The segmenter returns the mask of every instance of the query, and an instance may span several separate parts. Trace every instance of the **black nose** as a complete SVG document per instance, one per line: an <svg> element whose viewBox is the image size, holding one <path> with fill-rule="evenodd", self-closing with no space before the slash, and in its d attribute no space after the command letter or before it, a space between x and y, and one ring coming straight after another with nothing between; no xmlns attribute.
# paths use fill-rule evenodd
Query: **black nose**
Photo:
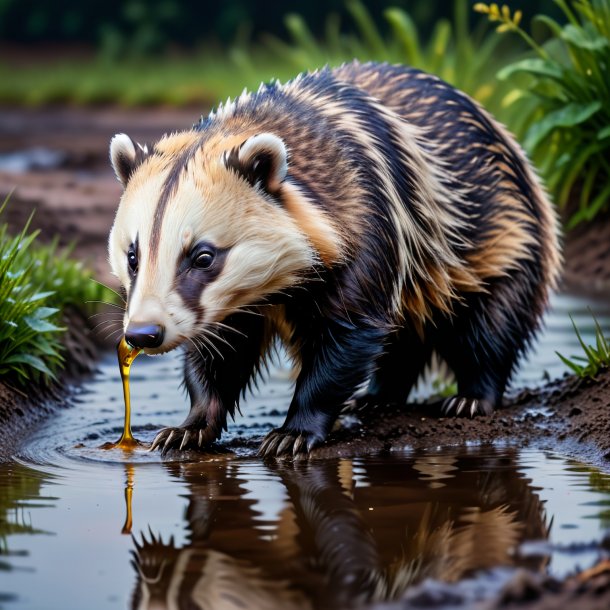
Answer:
<svg viewBox="0 0 610 610"><path fill-rule="evenodd" d="M162 344L164 336L164 326L146 323L130 322L125 333L125 338L128 344L136 348L153 348L158 347Z"/></svg>

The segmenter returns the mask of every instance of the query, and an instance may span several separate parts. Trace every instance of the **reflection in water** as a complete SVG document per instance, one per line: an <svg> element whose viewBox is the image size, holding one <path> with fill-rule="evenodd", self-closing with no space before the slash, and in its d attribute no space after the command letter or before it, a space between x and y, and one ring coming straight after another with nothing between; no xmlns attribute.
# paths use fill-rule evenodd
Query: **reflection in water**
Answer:
<svg viewBox="0 0 610 610"><path fill-rule="evenodd" d="M30 535L45 534L50 533L36 527L33 523L31 509L36 508L53 506L54 497L42 497L41 488L48 478L44 474L16 464L9 465L10 485L5 485L0 478L0 555L10 555L18 551L9 548L8 537L17 534L21 535L26 534ZM0 569L4 566L0 562Z"/></svg>
<svg viewBox="0 0 610 610"><path fill-rule="evenodd" d="M416 459L394 458L341 460L263 465L237 461L165 464L171 475L188 484L187 543L180 546L151 532L135 542L133 565L138 575L131 608L242 608L265 609L325 607L340 608L400 598L408 587L428 577L452 583L483 569L520 565L539 570L546 566L546 556L521 558L516 550L523 541L545 539L550 535L542 502L518 465L518 454L510 450L471 456L460 453L421 455ZM262 510L249 482L265 477L281 490L275 511Z"/></svg>
<svg viewBox="0 0 610 610"><path fill-rule="evenodd" d="M131 534L133 524L132 509L132 501L134 481L134 464L126 464L125 466L126 478L124 494L125 498L126 514L125 521L121 531L122 534Z"/></svg>

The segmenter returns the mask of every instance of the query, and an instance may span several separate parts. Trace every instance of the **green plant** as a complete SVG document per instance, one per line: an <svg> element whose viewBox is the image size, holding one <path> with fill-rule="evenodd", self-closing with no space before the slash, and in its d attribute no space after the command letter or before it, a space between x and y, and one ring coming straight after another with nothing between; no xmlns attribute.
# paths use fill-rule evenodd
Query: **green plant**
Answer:
<svg viewBox="0 0 610 610"><path fill-rule="evenodd" d="M541 171L559 206L576 205L567 228L593 217L608 206L610 199L610 0L554 0L564 13L568 23L562 25L545 15L538 15L534 20L549 29L551 35L548 41L541 45L519 26L520 12L512 14L507 6L479 3L474 8L479 12L486 13L491 21L499 22L498 30L516 32L534 52L535 56L508 65L499 72L499 79L513 83L517 89L504 98L511 111L511 126L521 138L530 155Z"/></svg>
<svg viewBox="0 0 610 610"><path fill-rule="evenodd" d="M596 317L592 314L595 326L596 345L592 346L586 344L583 339L571 315L570 318L579 342L586 356L574 356L568 358L557 352L558 357L575 373L582 378L593 378L597 375L599 371L610 366L610 341L605 337Z"/></svg>
<svg viewBox="0 0 610 610"><path fill-rule="evenodd" d="M433 379L432 384L433 393L437 396L443 398L447 398L453 396L457 393L457 383L452 377L448 378L444 376L440 376Z"/></svg>
<svg viewBox="0 0 610 610"><path fill-rule="evenodd" d="M28 233L31 216L22 231L14 237L9 236L6 225L0 223L0 378L16 385L24 385L30 381L41 382L55 378L55 372L63 361L60 337L65 328L60 327L63 308L71 305L83 309L86 301L101 301L107 297L106 289L89 281L89 275L78 262L70 260L67 252L58 253L56 242L46 246L36 244L37 231ZM8 197L0 207L0 214L8 202Z"/></svg>
<svg viewBox="0 0 610 610"><path fill-rule="evenodd" d="M173 53L153 58L138 53L104 52L93 58L79 57L50 65L42 63L22 66L17 70L4 58L0 58L0 102L35 106L47 103L118 103L124 105L162 104L181 105L196 103L210 105L221 99L239 94L245 88L256 89L260 83L275 78L285 81L299 72L327 65L333 66L357 58L363 61L376 60L407 64L432 72L470 94L497 114L502 111L500 103L510 85L498 81L495 75L508 58L520 51L509 46L501 36L489 31L483 19L473 29L469 25L469 4L467 0L453 0L453 20L443 18L436 21L426 42L421 39L410 13L398 8L387 9L384 14L390 33L382 33L361 1L348 0L345 5L352 22L343 27L337 14L330 14L326 20L325 34L322 40L316 38L303 17L291 13L284 18L289 37L288 42L271 35L263 35L261 43L254 43L244 35L238 38L230 50L209 45L193 53Z"/></svg>
<svg viewBox="0 0 610 610"><path fill-rule="evenodd" d="M364 61L373 60L407 64L435 74L471 95L485 105L500 112L500 100L506 92L507 86L497 81L496 74L500 66L499 56L504 66L507 54L514 57L520 49L505 47L501 49L502 37L486 29L483 21L473 29L468 26L469 3L465 0L455 0L453 4L454 15L452 22L443 18L436 22L431 35L426 43L421 40L415 23L408 12L399 8L390 8L384 11L384 16L390 27L391 35L383 36L361 0L347 0L346 7L356 28L350 34L343 34L338 16L333 14L327 18L325 40L318 42L303 19L297 14L286 15L285 22L292 42L286 42L268 35L265 40L268 47L276 56L284 58L298 70L305 70L325 65L336 65L356 58Z"/></svg>

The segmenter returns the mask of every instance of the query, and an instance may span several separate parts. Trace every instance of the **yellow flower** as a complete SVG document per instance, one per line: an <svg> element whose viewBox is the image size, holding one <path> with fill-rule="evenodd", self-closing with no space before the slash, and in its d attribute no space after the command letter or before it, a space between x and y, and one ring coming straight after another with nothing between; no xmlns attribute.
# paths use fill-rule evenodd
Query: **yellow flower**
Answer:
<svg viewBox="0 0 610 610"><path fill-rule="evenodd" d="M516 10L513 16L513 22L515 26L518 26L522 18L522 11L520 10Z"/></svg>
<svg viewBox="0 0 610 610"><path fill-rule="evenodd" d="M499 20L500 18L500 11L499 7L497 3L492 3L489 7L489 9L490 19L495 20Z"/></svg>
<svg viewBox="0 0 610 610"><path fill-rule="evenodd" d="M473 7L473 11L485 14L489 14L490 9L489 8L485 3L479 2L474 5Z"/></svg>
<svg viewBox="0 0 610 610"><path fill-rule="evenodd" d="M514 27L512 23L503 23L496 27L496 32L501 33L503 33L509 31Z"/></svg>
<svg viewBox="0 0 610 610"><path fill-rule="evenodd" d="M508 5L503 5L502 8L502 15L504 20L509 21L510 19L510 9Z"/></svg>

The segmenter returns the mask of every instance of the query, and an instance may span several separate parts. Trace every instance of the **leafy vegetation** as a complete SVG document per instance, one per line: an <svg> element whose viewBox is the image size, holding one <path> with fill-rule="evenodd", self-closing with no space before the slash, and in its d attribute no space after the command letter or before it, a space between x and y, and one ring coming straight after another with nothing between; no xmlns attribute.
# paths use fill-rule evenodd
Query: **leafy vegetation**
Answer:
<svg viewBox="0 0 610 610"><path fill-rule="evenodd" d="M535 21L545 26L551 34L549 40L540 46L520 25L520 12L511 13L507 6L476 4L474 9L487 15L492 22L499 22L498 31L518 33L536 55L513 63L500 70L499 77L515 88L506 99L510 126L521 138L525 147L542 173L559 206L574 205L568 229L585 220L590 220L610 203L610 0L554 0L564 13L567 23L563 25L546 15L536 16Z"/></svg>
<svg viewBox="0 0 610 610"><path fill-rule="evenodd" d="M361 0L347 0L346 7L356 28L348 36L342 33L340 23L336 15L330 15L326 22L326 36L321 42L317 41L303 19L297 14L288 14L285 20L291 39L289 43L267 35L266 44L278 57L282 57L294 66L294 71L300 71L327 64L336 65L353 59L385 61L413 66L435 74L465 91L486 105L500 107L499 101L506 92L506 86L498 82L495 75L500 66L497 58L515 57L514 47L504 45L501 37L487 30L483 21L473 29L469 27L470 4L465 0L454 0L453 19L442 18L436 21L427 42L422 42L415 22L407 11L397 8L386 9L382 14L390 27L390 36L384 36Z"/></svg>
<svg viewBox="0 0 610 610"><path fill-rule="evenodd" d="M21 232L12 238L8 233L6 225L0 224L0 378L12 384L24 386L28 381L43 382L54 377L63 360L60 338L65 329L61 327L61 312L70 305L84 309L86 301L101 301L107 297L106 289L91 281L89 275L78 262L70 260L67 252L59 253L56 242L45 246L36 244L37 231L29 233L30 220ZM6 199L0 208L0 214L6 205Z"/></svg>
<svg viewBox="0 0 610 610"><path fill-rule="evenodd" d="M23 66L21 70L0 62L0 101L31 105L47 103L98 103L109 102L132 105L165 103L175 105L194 103L212 104L221 99L239 94L244 87L257 88L259 83L275 78L286 80L300 71L327 65L336 65L354 58L404 63L435 73L469 93L486 105L500 109L500 100L508 89L508 84L498 82L495 75L501 65L498 58L515 57L515 51L496 32L489 32L483 20L474 29L469 26L470 6L467 0L455 0L453 19L443 18L436 21L426 43L422 42L414 20L407 11L396 8L385 9L383 15L389 34L381 30L361 0L347 0L345 7L351 19L351 24L342 24L337 13L327 16L322 40L317 39L304 18L297 14L288 14L284 20L289 36L287 43L274 35L264 35L260 44L253 45L246 36L239 38L228 52L219 47L209 47L189 55L165 55L161 57L121 56L120 60L112 54L102 53L97 59L64 61L51 69L44 65Z"/></svg>
<svg viewBox="0 0 610 610"><path fill-rule="evenodd" d="M610 341L605 337L597 319L593 316L595 327L595 333L596 339L595 346L586 345L572 317L570 317L578 340L584 352L585 356L573 356L570 358L564 356L558 352L556 352L560 359L575 373L582 378L594 378L601 370L610 366Z"/></svg>

